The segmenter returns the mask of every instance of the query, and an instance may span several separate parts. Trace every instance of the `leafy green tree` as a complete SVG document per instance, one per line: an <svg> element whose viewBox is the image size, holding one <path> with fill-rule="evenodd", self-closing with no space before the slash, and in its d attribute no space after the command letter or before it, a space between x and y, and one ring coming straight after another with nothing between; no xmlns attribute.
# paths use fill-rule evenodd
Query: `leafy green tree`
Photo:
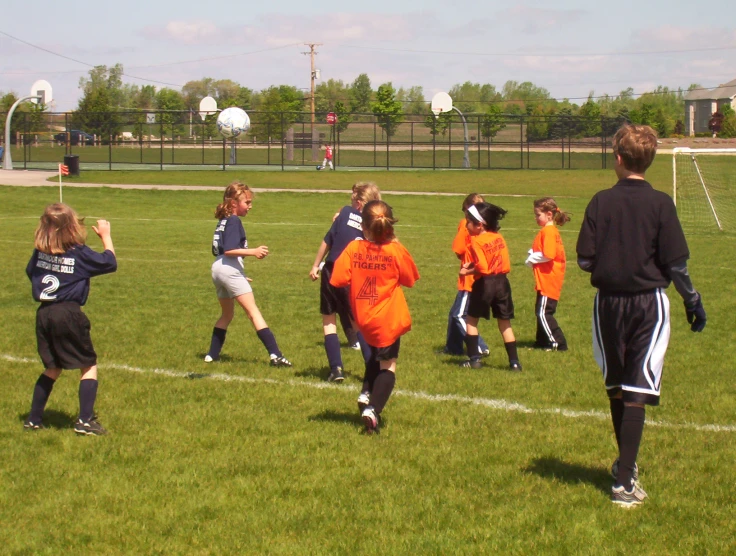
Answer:
<svg viewBox="0 0 736 556"><path fill-rule="evenodd" d="M732 138L736 137L736 113L732 107L728 104L726 104L721 107L721 111L724 116L723 122L721 128L720 137L725 138Z"/></svg>
<svg viewBox="0 0 736 556"><path fill-rule="evenodd" d="M485 138L489 144L496 134L507 126L503 114L503 110L499 104L491 104L481 118L480 127L481 136Z"/></svg>
<svg viewBox="0 0 736 556"><path fill-rule="evenodd" d="M549 136L549 122L544 109L541 105L538 105L530 116L526 118L527 124L526 133L528 141L538 141L547 139Z"/></svg>
<svg viewBox="0 0 736 556"><path fill-rule="evenodd" d="M581 132L584 137L598 137L602 134L601 121L601 110L599 104L594 101L593 96L594 92L591 92L587 100L580 108L578 114L583 120L581 123Z"/></svg>
<svg viewBox="0 0 736 556"><path fill-rule="evenodd" d="M160 124L160 133L174 137L186 134L184 125L188 123L188 113L182 95L177 91L167 88L163 88L157 92L155 97L156 109L160 111L156 115L156 122Z"/></svg>
<svg viewBox="0 0 736 556"><path fill-rule="evenodd" d="M368 78L367 74L363 73L358 76L350 86L350 98L351 96L350 106L351 112L362 114L369 113L371 110L371 103L373 96L370 79Z"/></svg>
<svg viewBox="0 0 736 556"><path fill-rule="evenodd" d="M110 68L104 65L96 66L88 72L88 77L80 77L79 86L83 93L78 103L77 111L73 112L72 119L73 127L99 136L103 141L107 141L109 137L117 135L121 127L120 110L125 100L125 93L122 86L123 65L117 64Z"/></svg>
<svg viewBox="0 0 736 556"><path fill-rule="evenodd" d="M315 89L315 112L319 114L327 114L328 112L335 111L336 104L340 102L343 104L349 100L349 91L347 86L340 80L329 79L325 82L319 83Z"/></svg>
<svg viewBox="0 0 736 556"><path fill-rule="evenodd" d="M333 110L337 117L337 123L335 124L335 128L337 133L341 133L345 131L352 122L352 115L342 101L337 100L335 103Z"/></svg>
<svg viewBox="0 0 736 556"><path fill-rule="evenodd" d="M423 88L420 86L413 86L406 90L400 88L401 96L397 91L397 100L401 100L404 106L404 110L406 114L414 116L422 116L426 114L427 106L427 102L424 97Z"/></svg>
<svg viewBox="0 0 736 556"><path fill-rule="evenodd" d="M501 100L501 96L493 85L487 84L474 83L467 81L462 84L457 84L452 87L448 93L453 100L453 104L465 115L472 114L482 114L488 104L495 101Z"/></svg>
<svg viewBox="0 0 736 556"><path fill-rule="evenodd" d="M11 143L15 144L17 133L24 131L24 124L25 118L24 113L28 111L27 103L22 103L16 108L15 115L12 120L10 129L11 133ZM4 133L7 115L11 107L19 98L15 93L10 92L0 96L0 133Z"/></svg>
<svg viewBox="0 0 736 556"><path fill-rule="evenodd" d="M300 90L292 86L280 85L282 86L273 86L257 94L258 112L251 119L252 126L251 134L266 139L270 137L282 140L285 135L286 130L296 122L304 121L304 96Z"/></svg>
<svg viewBox="0 0 736 556"><path fill-rule="evenodd" d="M402 104L395 99L395 91L391 82L380 85L376 94L376 101L370 105L373 113L377 118L378 125L381 127L388 137L392 137L396 132L400 123L403 121L404 117Z"/></svg>
<svg viewBox="0 0 736 556"><path fill-rule="evenodd" d="M433 113L431 113L425 117L424 126L428 128L431 135L435 136L440 135L445 136L449 128L452 118L451 113L441 113L436 118Z"/></svg>

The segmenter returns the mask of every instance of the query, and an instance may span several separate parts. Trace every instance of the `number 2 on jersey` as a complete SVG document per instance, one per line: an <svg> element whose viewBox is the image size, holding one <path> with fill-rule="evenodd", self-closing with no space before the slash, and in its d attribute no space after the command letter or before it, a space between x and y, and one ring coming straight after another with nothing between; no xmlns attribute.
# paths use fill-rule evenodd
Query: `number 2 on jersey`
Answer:
<svg viewBox="0 0 736 556"><path fill-rule="evenodd" d="M59 280L56 276L52 275L47 275L42 278L41 282L44 284L50 284L45 288L43 289L40 295L40 300L44 301L48 301L55 300L57 296L52 294L59 288L60 284Z"/></svg>
<svg viewBox="0 0 736 556"><path fill-rule="evenodd" d="M357 296L356 295L356 299L364 299L368 300L370 306L372 306L376 303L378 299L377 284L377 277L373 276L367 278L361 287Z"/></svg>

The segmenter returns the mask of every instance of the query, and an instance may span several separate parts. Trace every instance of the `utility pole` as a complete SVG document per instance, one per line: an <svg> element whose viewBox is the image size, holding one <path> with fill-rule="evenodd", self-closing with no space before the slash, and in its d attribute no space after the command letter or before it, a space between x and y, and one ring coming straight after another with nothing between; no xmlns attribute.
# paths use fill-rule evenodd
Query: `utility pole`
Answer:
<svg viewBox="0 0 736 556"><path fill-rule="evenodd" d="M305 43L306 46L310 47L310 52L303 52L302 54L310 56L311 67L310 92L311 126L314 127L315 119L315 79L318 78L318 71L315 67L315 55L318 53L314 50L316 46L321 46L323 43Z"/></svg>

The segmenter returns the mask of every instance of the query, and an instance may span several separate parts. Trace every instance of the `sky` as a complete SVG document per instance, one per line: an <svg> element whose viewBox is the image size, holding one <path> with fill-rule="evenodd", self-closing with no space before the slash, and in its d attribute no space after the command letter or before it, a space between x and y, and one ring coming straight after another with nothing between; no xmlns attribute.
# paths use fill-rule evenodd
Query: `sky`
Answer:
<svg viewBox="0 0 736 556"><path fill-rule="evenodd" d="M552 97L582 103L590 93L615 95L630 86L639 95L659 85L675 88L697 83L708 88L736 79L736 13L731 0L712 0L705 4L680 0L618 0L614 2L563 0L552 2L401 0L376 0L357 2L254 1L128 0L122 3L36 0L30 4L14 1L5 5L0 23L0 93L29 94L32 83L45 78L53 87L54 111L74 110L80 97L79 81L93 66L123 64L126 83L180 89L186 82L207 77L232 80L256 91L275 85L291 85L309 91L311 70L308 43L318 43L315 60L323 81L334 79L349 84L362 72L368 75L374 89L388 81L396 88L422 86L426 100L463 82L490 83L500 90L507 81L529 81L548 90Z"/></svg>

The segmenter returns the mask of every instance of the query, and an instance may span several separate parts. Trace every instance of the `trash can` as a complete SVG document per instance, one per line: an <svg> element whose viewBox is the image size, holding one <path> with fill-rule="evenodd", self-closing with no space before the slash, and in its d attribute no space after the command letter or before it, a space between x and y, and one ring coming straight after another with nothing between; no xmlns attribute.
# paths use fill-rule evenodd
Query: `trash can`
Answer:
<svg viewBox="0 0 736 556"><path fill-rule="evenodd" d="M79 155L64 155L64 165L68 167L70 176L80 176Z"/></svg>

